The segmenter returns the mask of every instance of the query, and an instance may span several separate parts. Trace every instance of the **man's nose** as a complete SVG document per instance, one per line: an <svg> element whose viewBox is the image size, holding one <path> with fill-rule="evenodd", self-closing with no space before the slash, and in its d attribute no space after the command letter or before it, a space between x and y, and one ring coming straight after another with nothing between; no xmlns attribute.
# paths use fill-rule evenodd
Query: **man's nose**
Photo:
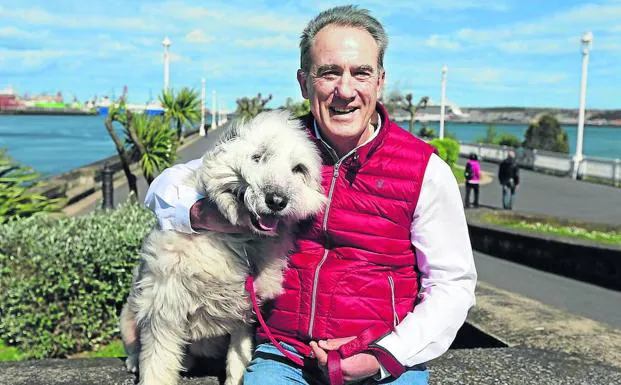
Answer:
<svg viewBox="0 0 621 385"><path fill-rule="evenodd" d="M335 91L335 95L342 99L351 99L355 98L355 78L348 73L346 71L340 78L340 79L336 85Z"/></svg>

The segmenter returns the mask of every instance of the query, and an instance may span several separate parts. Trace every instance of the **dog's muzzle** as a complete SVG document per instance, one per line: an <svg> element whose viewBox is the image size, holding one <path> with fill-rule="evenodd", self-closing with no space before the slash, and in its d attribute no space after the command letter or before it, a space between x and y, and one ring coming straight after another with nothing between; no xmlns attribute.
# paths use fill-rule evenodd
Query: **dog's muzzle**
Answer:
<svg viewBox="0 0 621 385"><path fill-rule="evenodd" d="M265 197L265 203L269 209L275 212L281 211L287 206L288 202L288 198L286 196L280 195L272 192L268 192Z"/></svg>

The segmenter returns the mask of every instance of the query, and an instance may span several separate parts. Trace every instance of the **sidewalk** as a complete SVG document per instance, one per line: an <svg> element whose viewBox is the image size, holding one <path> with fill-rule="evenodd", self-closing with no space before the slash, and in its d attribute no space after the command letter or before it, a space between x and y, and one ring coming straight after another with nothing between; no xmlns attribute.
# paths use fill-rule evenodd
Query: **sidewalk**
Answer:
<svg viewBox="0 0 621 385"><path fill-rule="evenodd" d="M586 182L548 175L528 170L520 169L520 184L514 203L514 210L590 222L621 226L621 189L606 185ZM488 184L480 186L480 206L499 209L502 207L501 200L501 189L497 179L498 164L481 162L482 170L490 173L496 179ZM462 186L461 191L464 197L464 190Z"/></svg>

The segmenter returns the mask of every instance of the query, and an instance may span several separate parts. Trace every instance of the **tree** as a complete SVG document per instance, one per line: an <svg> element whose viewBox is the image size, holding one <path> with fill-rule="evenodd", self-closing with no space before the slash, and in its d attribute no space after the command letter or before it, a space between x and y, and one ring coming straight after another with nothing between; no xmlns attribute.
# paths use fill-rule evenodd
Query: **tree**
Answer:
<svg viewBox="0 0 621 385"><path fill-rule="evenodd" d="M125 108L125 104L121 103L111 105L105 123L106 128L114 143L128 183L131 199L138 200L138 192L136 178L130 167L131 163L137 160L140 162L142 174L149 186L154 179L156 173L172 165L176 157L178 142L175 131L170 126L170 121L164 117L154 116L149 116L145 114L135 114ZM126 136L123 143L112 126L114 121L122 125Z"/></svg>
<svg viewBox="0 0 621 385"><path fill-rule="evenodd" d="M113 123L116 122L120 123L124 127L128 127L131 120L131 115L127 113L124 103L120 103L119 105L111 104L108 111L104 124L115 145L125 175L127 180L130 193L130 199L137 201L138 199L138 192L136 178L130 168L130 165L132 161L130 154L126 151L124 143L121 140L114 129Z"/></svg>
<svg viewBox="0 0 621 385"><path fill-rule="evenodd" d="M271 93L267 98L263 99L260 92L257 96L252 98L244 97L236 100L237 106L236 113L237 119L248 120L253 118L265 110L265 106L272 98Z"/></svg>
<svg viewBox="0 0 621 385"><path fill-rule="evenodd" d="M497 135L496 126L490 123L487 127L485 136L477 139L478 144L479 143L488 144L495 144Z"/></svg>
<svg viewBox="0 0 621 385"><path fill-rule="evenodd" d="M501 133L495 140L495 144L517 148L522 146L522 143L520 139L514 135L507 133Z"/></svg>
<svg viewBox="0 0 621 385"><path fill-rule="evenodd" d="M542 115L534 122L530 124L525 134L524 148L538 149L564 153L568 153L569 149L568 138L567 134L556 117L549 113L547 113Z"/></svg>
<svg viewBox="0 0 621 385"><path fill-rule="evenodd" d="M31 168L14 162L7 154L5 149L0 149L0 224L12 218L29 216L41 212L47 212L58 211L60 199L51 199L42 195L38 192L44 184L40 179L40 175Z"/></svg>
<svg viewBox="0 0 621 385"><path fill-rule="evenodd" d="M408 131L413 134L415 131L415 116L417 112L420 108L425 108L429 100L429 96L423 96L415 106L412 102L412 94L408 93L405 97L407 104L404 108L410 115L409 126Z"/></svg>
<svg viewBox="0 0 621 385"><path fill-rule="evenodd" d="M436 131L432 128L428 127L425 123L423 123L421 129L418 131L417 136L423 138L435 138L438 136L437 135Z"/></svg>
<svg viewBox="0 0 621 385"><path fill-rule="evenodd" d="M171 129L165 120L159 116L149 116L145 114L133 115L130 120L131 124L125 126L126 140L126 146L131 153L135 155L130 158L138 158L140 162L142 172L149 186L154 179L156 173L166 168L171 166L176 158L176 152L178 143L175 131Z"/></svg>
<svg viewBox="0 0 621 385"><path fill-rule="evenodd" d="M192 126L201 120L201 113L200 98L198 94L195 90L184 87L175 95L174 91L170 90L164 90L159 98L160 102L164 108L164 119L176 127L177 139L180 141L184 126Z"/></svg>
<svg viewBox="0 0 621 385"><path fill-rule="evenodd" d="M396 112L403 109L406 104L405 98L399 89L394 89L390 91L386 97L382 102L384 106L390 115L395 115Z"/></svg>
<svg viewBox="0 0 621 385"><path fill-rule="evenodd" d="M287 97L285 106L283 108L288 111L297 118L306 115L310 112L310 102L307 98L300 102L293 102L293 99Z"/></svg>

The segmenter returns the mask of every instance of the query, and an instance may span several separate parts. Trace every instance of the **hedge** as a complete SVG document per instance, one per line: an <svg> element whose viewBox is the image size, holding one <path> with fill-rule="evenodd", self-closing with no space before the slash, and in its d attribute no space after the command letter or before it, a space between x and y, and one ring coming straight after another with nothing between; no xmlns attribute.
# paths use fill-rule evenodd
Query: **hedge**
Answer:
<svg viewBox="0 0 621 385"><path fill-rule="evenodd" d="M460 146L458 141L449 138L439 139L436 138L430 141L429 144L435 147L438 151L438 155L450 165L451 167L455 165L459 157L459 148Z"/></svg>
<svg viewBox="0 0 621 385"><path fill-rule="evenodd" d="M77 352L94 349L118 336L118 315L129 290L132 270L138 259L138 251L144 237L156 222L153 215L139 205L125 205L112 212L96 212L83 217L54 219L48 216L39 216L11 221L0 226L0 290L3 294L0 298L0 337L7 345L16 346L29 358L66 357Z"/></svg>

